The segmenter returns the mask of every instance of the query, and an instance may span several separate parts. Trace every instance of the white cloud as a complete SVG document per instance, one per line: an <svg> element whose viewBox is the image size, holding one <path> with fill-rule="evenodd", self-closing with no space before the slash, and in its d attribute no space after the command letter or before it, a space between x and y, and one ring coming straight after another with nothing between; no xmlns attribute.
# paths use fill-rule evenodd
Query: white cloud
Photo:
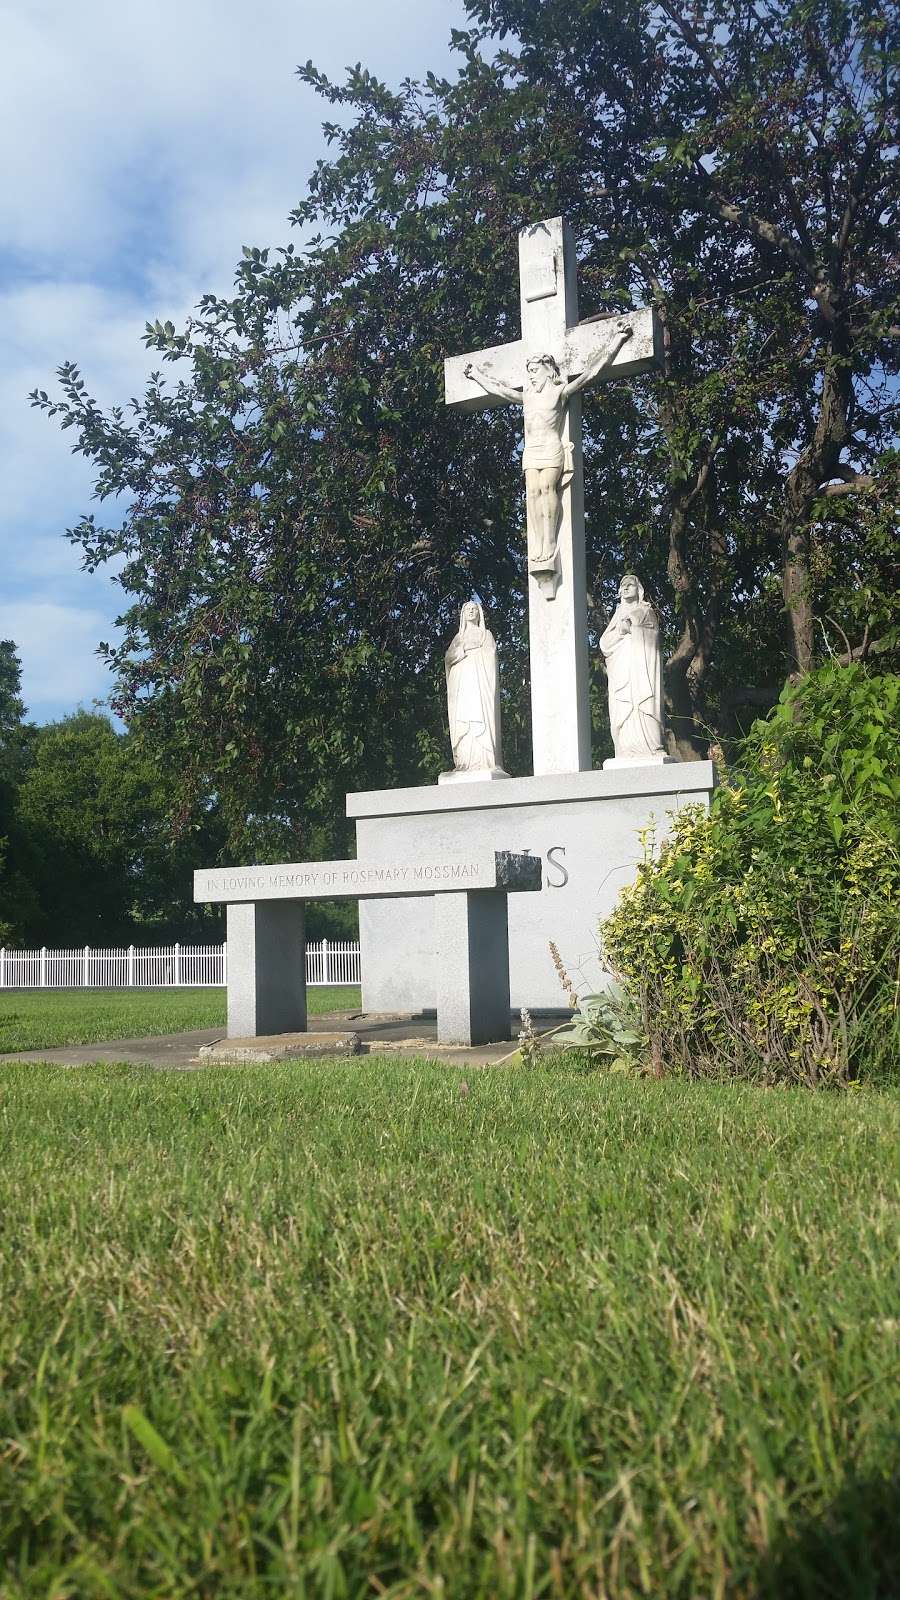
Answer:
<svg viewBox="0 0 900 1600"><path fill-rule="evenodd" d="M203 211L221 212L233 198L256 192L259 227L271 217L281 228L321 147L320 122L336 114L297 82L293 69L310 56L333 76L358 60L392 81L446 64L449 28L461 20L462 6L443 0L329 0L327 7L306 0L135 0L28 0L0 0L0 137L4 150L16 150L0 196L0 238L31 261L58 258L62 241L74 271L129 246L143 255L155 245L170 259L170 242L183 257L185 240L153 239L146 210L172 213L186 199L185 215L203 238ZM247 237L238 204L232 208L233 235L221 264L230 269L234 238Z"/></svg>
<svg viewBox="0 0 900 1600"><path fill-rule="evenodd" d="M91 479L85 462L71 455L72 434L61 434L57 426L28 405L27 396L35 387L53 391L55 369L65 358L83 360L90 387L103 404L127 398L142 388L151 361L140 341L146 317L126 294L87 282L57 283L49 282L17 284L0 293L0 347L4 356L0 376L0 459L3 465L3 494L0 503L0 524L12 529L56 514L62 501L69 503L71 522L86 503Z"/></svg>
<svg viewBox="0 0 900 1600"><path fill-rule="evenodd" d="M39 721L59 715L61 709L72 710L79 704L89 705L94 698L106 698L112 686L108 671L96 652L97 642L111 633L107 619L101 611L73 607L49 601L0 603L0 637L15 640L23 665L22 692L30 717Z"/></svg>
<svg viewBox="0 0 900 1600"><path fill-rule="evenodd" d="M284 243L291 235L286 215L303 195L306 177L324 148L319 123L337 115L296 80L294 67L309 58L333 77L358 60L389 82L449 67L448 31L465 20L461 0L329 0L327 7L305 0L110 0L0 0L0 139L9 159L0 191L0 610L4 633L19 642L33 714L50 716L108 689L105 670L91 654L99 638L109 636L121 597L106 577L81 573L79 554L60 537L90 506L90 469L69 452L71 438L28 407L26 395L34 386L51 390L54 370L63 359L76 360L101 404L128 401L156 362L140 343L145 322L159 316L180 323L202 293L228 291L243 243ZM59 639L65 639L65 667L58 667Z"/></svg>

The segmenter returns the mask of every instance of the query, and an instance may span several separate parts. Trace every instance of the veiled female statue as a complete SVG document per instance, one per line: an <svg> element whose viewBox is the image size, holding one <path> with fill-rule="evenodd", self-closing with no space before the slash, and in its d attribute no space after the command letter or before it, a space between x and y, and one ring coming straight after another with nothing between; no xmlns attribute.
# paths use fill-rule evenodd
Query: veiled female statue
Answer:
<svg viewBox="0 0 900 1600"><path fill-rule="evenodd" d="M609 713L616 763L658 763L667 759L664 741L663 719L662 668L659 620L652 605L645 600L643 586L634 574L625 574L620 583L617 609L600 639L600 648L606 660Z"/></svg>
<svg viewBox="0 0 900 1600"><path fill-rule="evenodd" d="M492 634L486 627L482 605L472 600L462 606L459 629L445 654L445 666L450 734L455 771L441 775L442 782L468 775L474 777L505 776L502 769L499 690L496 645Z"/></svg>

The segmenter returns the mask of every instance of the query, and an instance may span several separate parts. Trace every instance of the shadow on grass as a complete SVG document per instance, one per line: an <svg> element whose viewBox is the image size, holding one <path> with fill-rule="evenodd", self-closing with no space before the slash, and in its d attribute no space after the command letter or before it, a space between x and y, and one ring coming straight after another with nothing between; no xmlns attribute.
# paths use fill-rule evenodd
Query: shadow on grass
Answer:
<svg viewBox="0 0 900 1600"><path fill-rule="evenodd" d="M757 1600L900 1600L900 1461L882 1476L851 1480L821 1515L802 1522L783 1534L759 1571Z"/></svg>

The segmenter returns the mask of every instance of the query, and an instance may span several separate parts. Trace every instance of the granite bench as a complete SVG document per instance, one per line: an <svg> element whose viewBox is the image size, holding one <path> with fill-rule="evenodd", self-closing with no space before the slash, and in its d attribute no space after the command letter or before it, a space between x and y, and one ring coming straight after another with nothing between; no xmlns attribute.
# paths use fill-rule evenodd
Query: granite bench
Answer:
<svg viewBox="0 0 900 1600"><path fill-rule="evenodd" d="M437 1000L438 1040L443 1043L482 1044L510 1037L510 996L507 894L541 889L541 858L507 851L485 850L462 854L435 854L432 858L372 864L348 860L198 870L194 876L194 902L227 905L227 1032L230 1039L307 1030L305 959L305 901L346 898L378 899L433 896L435 953L439 977Z"/></svg>

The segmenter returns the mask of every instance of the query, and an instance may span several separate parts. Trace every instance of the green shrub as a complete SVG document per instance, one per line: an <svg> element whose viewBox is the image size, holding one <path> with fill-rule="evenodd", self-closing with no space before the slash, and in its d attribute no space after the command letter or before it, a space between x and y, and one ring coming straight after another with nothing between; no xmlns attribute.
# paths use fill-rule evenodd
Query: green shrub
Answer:
<svg viewBox="0 0 900 1600"><path fill-rule="evenodd" d="M754 726L741 748L737 770L715 791L708 814L694 807L681 811L657 859L649 836L645 861L601 930L608 963L640 1001L657 1070L747 1074L769 1082L829 1083L892 1075L900 1052L898 985L900 898L900 677L828 665L786 691L769 719Z"/></svg>

